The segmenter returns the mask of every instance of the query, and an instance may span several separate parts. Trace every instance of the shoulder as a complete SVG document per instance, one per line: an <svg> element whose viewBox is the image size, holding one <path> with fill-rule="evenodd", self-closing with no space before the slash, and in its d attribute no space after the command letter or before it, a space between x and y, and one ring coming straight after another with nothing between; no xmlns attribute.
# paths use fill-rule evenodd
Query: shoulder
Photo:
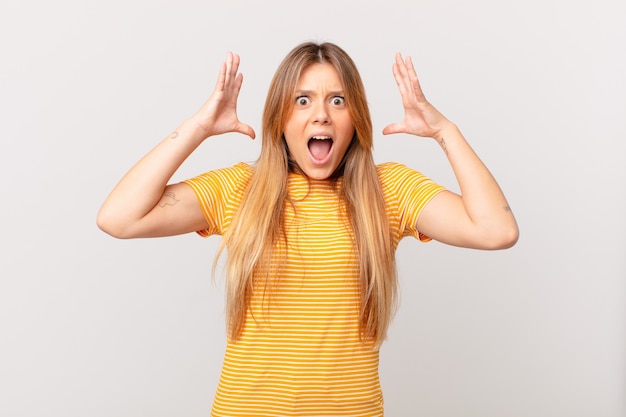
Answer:
<svg viewBox="0 0 626 417"><path fill-rule="evenodd" d="M218 175L240 180L247 180L252 177L254 172L254 168L249 164L244 162L240 162L230 167L222 168L207 173L204 175L213 173L213 175Z"/></svg>
<svg viewBox="0 0 626 417"><path fill-rule="evenodd" d="M253 167L246 163L241 162L229 167L216 169L208 171L193 178L188 179L183 182L192 187L198 195L207 198L212 195L216 197L228 195L234 193L241 193L249 184L254 171Z"/></svg>
<svg viewBox="0 0 626 417"><path fill-rule="evenodd" d="M393 183L402 182L409 177L425 178L421 173L401 163L395 162L385 162L380 164L376 165L377 174L383 186Z"/></svg>
<svg viewBox="0 0 626 417"><path fill-rule="evenodd" d="M387 162L377 165L377 171L383 192L388 198L395 195L399 199L411 199L416 198L422 200L429 200L433 196L445 188L420 172L403 164L395 162Z"/></svg>
<svg viewBox="0 0 626 417"><path fill-rule="evenodd" d="M379 176L386 173L396 170L401 169L407 169L406 165L397 162L387 161L389 162L384 162L376 165L376 169L379 175Z"/></svg>
<svg viewBox="0 0 626 417"><path fill-rule="evenodd" d="M195 177L185 181L186 182L198 182L215 181L232 183L235 182L246 182L251 178L254 171L252 166L244 162L240 162L232 166L208 171Z"/></svg>

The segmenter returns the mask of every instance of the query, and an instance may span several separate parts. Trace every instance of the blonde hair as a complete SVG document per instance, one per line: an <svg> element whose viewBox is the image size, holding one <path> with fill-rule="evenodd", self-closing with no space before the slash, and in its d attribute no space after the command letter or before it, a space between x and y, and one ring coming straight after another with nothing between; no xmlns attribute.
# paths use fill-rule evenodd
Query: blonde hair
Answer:
<svg viewBox="0 0 626 417"><path fill-rule="evenodd" d="M226 268L226 311L229 337L235 341L241 333L253 290L258 288L253 279L264 279L263 294L272 294L271 258L277 251L287 249L280 242L284 236L283 219L284 207L288 201L287 180L289 172L299 168L290 161L283 135L283 127L293 108L296 84L303 70L315 63L330 63L337 71L344 87L345 99L356 131L343 159L333 177L344 176L339 192L346 204L349 223L353 233L360 273L360 327L362 340L373 341L377 347L384 339L395 309L397 288L396 266L390 228L385 208L385 204L372 153L373 146L372 125L363 84L355 64L345 51L333 44L306 42L294 48L280 64L272 80L266 100L263 115L262 149L244 198L225 235L218 256L225 248L228 253Z"/></svg>

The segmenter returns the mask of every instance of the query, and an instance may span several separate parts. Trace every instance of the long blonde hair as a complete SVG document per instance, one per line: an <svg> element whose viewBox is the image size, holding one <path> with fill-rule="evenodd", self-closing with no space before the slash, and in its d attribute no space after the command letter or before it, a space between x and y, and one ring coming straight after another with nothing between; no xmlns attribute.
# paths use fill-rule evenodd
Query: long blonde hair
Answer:
<svg viewBox="0 0 626 417"><path fill-rule="evenodd" d="M243 328L247 309L255 286L253 279L264 279L257 272L261 269L269 272L272 267L270 259L284 234L283 221L284 206L288 201L287 180L289 171L298 168L290 161L283 135L283 127L293 108L296 84L303 70L313 63L329 63L337 70L344 88L345 98L355 129L354 137L335 175L343 177L340 193L346 204L349 222L354 236L355 247L358 258L360 279L360 328L362 340L371 340L378 347L384 338L395 309L397 288L396 268L391 234L382 191L372 153L373 145L372 124L362 81L355 64L345 51L333 44L306 42L294 48L280 64L272 80L266 100L263 115L262 149L244 198L225 235L218 256L225 248L228 253L226 268L226 310L229 338L236 341ZM272 278L270 272L265 275L264 292L271 293Z"/></svg>

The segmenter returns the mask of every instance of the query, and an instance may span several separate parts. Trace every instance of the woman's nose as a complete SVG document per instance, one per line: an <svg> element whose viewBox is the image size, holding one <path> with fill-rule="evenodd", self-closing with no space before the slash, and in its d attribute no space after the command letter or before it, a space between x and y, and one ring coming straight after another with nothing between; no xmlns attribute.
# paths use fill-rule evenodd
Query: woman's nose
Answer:
<svg viewBox="0 0 626 417"><path fill-rule="evenodd" d="M314 108L314 115L313 113L314 118L314 122L325 124L326 124L330 122L330 118L327 106L327 104L322 102L323 103L318 103Z"/></svg>

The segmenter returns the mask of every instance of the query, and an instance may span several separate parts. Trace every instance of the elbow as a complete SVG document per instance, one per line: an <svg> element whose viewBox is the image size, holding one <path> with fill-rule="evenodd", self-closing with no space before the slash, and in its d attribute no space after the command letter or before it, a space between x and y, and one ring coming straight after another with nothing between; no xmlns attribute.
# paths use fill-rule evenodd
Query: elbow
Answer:
<svg viewBox="0 0 626 417"><path fill-rule="evenodd" d="M508 249L514 246L517 242L519 238L519 231L516 227L508 232L501 240L499 249Z"/></svg>
<svg viewBox="0 0 626 417"><path fill-rule="evenodd" d="M126 239L130 237L125 231L126 229L120 221L117 221L115 217L107 214L106 211L101 209L98 213L96 220L96 224L98 228L107 234L115 238L122 239Z"/></svg>
<svg viewBox="0 0 626 417"><path fill-rule="evenodd" d="M499 250L508 249L514 246L517 242L519 238L519 229L516 224L514 224L509 226L500 228L499 230L487 239L488 243L487 245L487 249L495 250Z"/></svg>

